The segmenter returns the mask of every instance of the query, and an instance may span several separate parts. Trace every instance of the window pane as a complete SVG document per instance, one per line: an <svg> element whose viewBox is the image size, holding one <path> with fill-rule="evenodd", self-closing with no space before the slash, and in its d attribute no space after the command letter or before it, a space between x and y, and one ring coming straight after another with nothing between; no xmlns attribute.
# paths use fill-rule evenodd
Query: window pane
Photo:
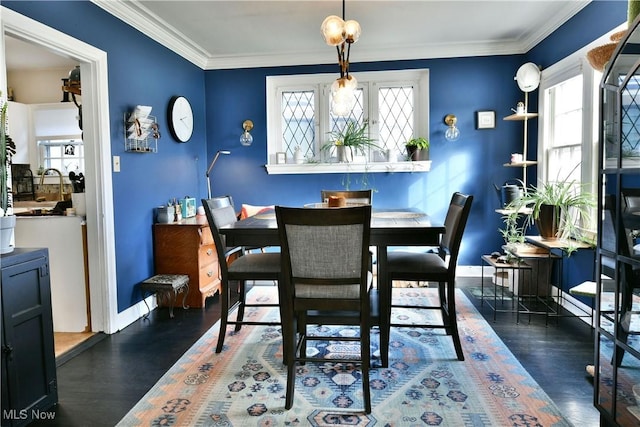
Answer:
<svg viewBox="0 0 640 427"><path fill-rule="evenodd" d="M640 77L634 75L629 80L621 93L622 97L622 157L640 156Z"/></svg>
<svg viewBox="0 0 640 427"><path fill-rule="evenodd" d="M314 91L288 91L282 93L282 111L283 147L289 159L293 156L296 146L299 146L304 157L308 157L312 158L314 154L315 128L315 96Z"/></svg>
<svg viewBox="0 0 640 427"><path fill-rule="evenodd" d="M413 87L409 86L405 87L387 87L379 89L378 93L379 123L379 130L380 140L378 144L381 148L395 150L402 153L405 151L405 142L414 136L414 104Z"/></svg>
<svg viewBox="0 0 640 427"><path fill-rule="evenodd" d="M553 102L551 106L552 116L552 133L551 146L560 146L578 144L582 141L582 101L583 83L582 75L578 75L551 88Z"/></svg>
<svg viewBox="0 0 640 427"><path fill-rule="evenodd" d="M582 152L581 147L583 136L583 109L582 105L583 91L583 75L578 75L548 89L549 109L548 123L549 127L547 134L549 138L547 152L547 177L548 181L565 180L581 182L581 173L580 164L582 160Z"/></svg>
<svg viewBox="0 0 640 427"><path fill-rule="evenodd" d="M359 88L354 91L355 97L355 102L353 108L348 116L335 116L330 111L330 126L331 132L341 132L348 122L353 121L362 124L364 120L364 94L363 89ZM331 142L327 140L326 142Z"/></svg>
<svg viewBox="0 0 640 427"><path fill-rule="evenodd" d="M84 171L84 147L81 140L61 139L54 140L42 139L37 141L40 154L40 165L45 168L54 168L59 170L63 175L67 175L71 172L79 173Z"/></svg>
<svg viewBox="0 0 640 427"><path fill-rule="evenodd" d="M576 144L578 145L553 148L549 149L549 160L548 164L549 172L548 181L561 181L563 180L579 182L581 181L581 171L579 166L581 161L581 144Z"/></svg>

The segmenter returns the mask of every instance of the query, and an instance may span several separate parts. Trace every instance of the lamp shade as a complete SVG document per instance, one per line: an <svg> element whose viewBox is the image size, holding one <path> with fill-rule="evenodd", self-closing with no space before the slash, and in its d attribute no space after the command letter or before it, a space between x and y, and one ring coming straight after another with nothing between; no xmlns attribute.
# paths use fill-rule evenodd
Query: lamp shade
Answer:
<svg viewBox="0 0 640 427"><path fill-rule="evenodd" d="M524 92L530 92L538 88L540 81L540 69L535 63L530 62L522 65L518 70L515 78L517 82L520 89Z"/></svg>
<svg viewBox="0 0 640 427"><path fill-rule="evenodd" d="M337 46L345 41L345 23L343 19L335 15L330 15L325 18L321 26L321 32L324 38L326 43L331 46Z"/></svg>
<svg viewBox="0 0 640 427"><path fill-rule="evenodd" d="M353 43L357 42L361 34L361 29L360 25L357 21L353 20L349 20L344 23L344 28L345 40L349 43Z"/></svg>

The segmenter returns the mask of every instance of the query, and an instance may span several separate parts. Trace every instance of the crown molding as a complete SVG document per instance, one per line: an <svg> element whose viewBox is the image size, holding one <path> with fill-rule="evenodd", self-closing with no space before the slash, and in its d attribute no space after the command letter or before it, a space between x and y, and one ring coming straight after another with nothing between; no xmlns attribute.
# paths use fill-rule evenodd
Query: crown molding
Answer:
<svg viewBox="0 0 640 427"><path fill-rule="evenodd" d="M90 0L95 4L112 15L121 20L200 68L204 70L250 68L326 64L334 62L333 56L326 50L321 50L279 54L263 54L220 56L215 56L203 49L180 31L167 23L144 6L137 0L122 1L106 0ZM482 41L471 43L451 43L389 46L366 49L360 44L352 59L352 63L365 62L482 56L523 54L527 52L586 6L591 1L568 1L562 12L558 14L543 27L530 34L524 34L521 39L504 42Z"/></svg>
<svg viewBox="0 0 640 427"><path fill-rule="evenodd" d="M109 0L90 0L96 5L112 15L133 27L152 39L199 67L205 69L207 62L207 58L211 57L210 53L202 49L182 33L170 25L141 4L136 0L131 0L126 2Z"/></svg>

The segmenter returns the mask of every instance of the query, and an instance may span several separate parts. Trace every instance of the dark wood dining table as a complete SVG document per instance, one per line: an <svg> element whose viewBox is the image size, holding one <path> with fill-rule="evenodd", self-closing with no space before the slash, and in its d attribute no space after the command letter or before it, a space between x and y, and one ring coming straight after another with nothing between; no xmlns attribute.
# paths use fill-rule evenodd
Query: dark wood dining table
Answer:
<svg viewBox="0 0 640 427"><path fill-rule="evenodd" d="M377 285L379 296L379 302L380 352L383 366L388 366L388 352L391 306L391 287L386 278L386 265L388 248L396 246L437 246L440 241L440 237L445 231L445 225L440 222L434 222L428 214L411 208L383 209L373 208L371 222L370 245L377 247ZM275 211L264 211L256 215L220 228L220 233L224 235L228 247L243 246L257 247L280 246Z"/></svg>

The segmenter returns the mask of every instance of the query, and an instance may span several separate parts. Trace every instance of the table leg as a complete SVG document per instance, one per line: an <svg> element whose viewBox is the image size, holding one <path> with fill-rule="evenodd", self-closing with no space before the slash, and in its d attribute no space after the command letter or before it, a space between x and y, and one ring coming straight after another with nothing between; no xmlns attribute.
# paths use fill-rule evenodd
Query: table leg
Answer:
<svg viewBox="0 0 640 427"><path fill-rule="evenodd" d="M379 308L380 348L381 361L383 367L388 367L389 361L390 320L391 308L392 286L388 281L386 276L387 256L387 246L377 246L377 283L379 295Z"/></svg>

